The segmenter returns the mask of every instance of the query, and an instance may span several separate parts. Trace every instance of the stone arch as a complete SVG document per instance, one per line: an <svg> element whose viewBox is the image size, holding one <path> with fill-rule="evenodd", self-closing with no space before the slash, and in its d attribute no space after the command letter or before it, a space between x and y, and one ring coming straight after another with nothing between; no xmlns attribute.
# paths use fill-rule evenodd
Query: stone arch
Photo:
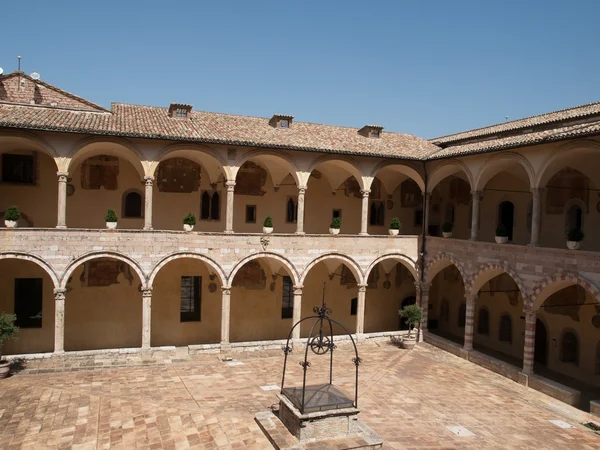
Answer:
<svg viewBox="0 0 600 450"><path fill-rule="evenodd" d="M408 161L401 162L396 160L384 160L375 167L369 175L371 180L375 178L382 170L388 168L400 173L413 180L418 185L423 193L425 190L425 183L424 178L420 169L415 163ZM389 193L393 192L393 188L387 192ZM396 187L400 184L399 182Z"/></svg>
<svg viewBox="0 0 600 450"><path fill-rule="evenodd" d="M366 279L364 277L359 265L351 258L347 256L340 253L333 252L329 253L323 254L314 259L307 265L302 273L300 280L302 285L308 274L313 267L320 262L324 261L328 259L336 259L340 261L347 266L349 270L353 273L357 284L364 284Z"/></svg>
<svg viewBox="0 0 600 450"><path fill-rule="evenodd" d="M41 267L48 275L54 283L54 289L59 288L60 282L58 277L52 267L43 259L35 255L30 254L22 252L0 252L0 260L5 259L18 259L22 260L29 261Z"/></svg>
<svg viewBox="0 0 600 450"><path fill-rule="evenodd" d="M35 134L23 131L14 131L2 130L0 133L0 138L3 137L22 139L29 141L33 143L42 150L54 159L61 158L59 154L50 143L41 138ZM60 167L57 169L60 170Z"/></svg>
<svg viewBox="0 0 600 450"><path fill-rule="evenodd" d="M365 181L363 177L363 174L357 161L350 157L342 155L325 155L318 158L311 162L307 171L310 175L320 164L326 164L332 162L339 163L343 169L356 179L361 189L365 189Z"/></svg>
<svg viewBox="0 0 600 450"><path fill-rule="evenodd" d="M279 185L283 179L288 175L286 174L281 177L275 177L276 174L274 169L278 168L282 168L290 174L294 180L297 186L301 185L299 175L300 169L292 157L281 151L278 152L274 151L258 149L259 150L253 150L243 154L236 162L232 172L234 179L237 175L238 169L246 162L254 159L265 166L270 174L274 184Z"/></svg>
<svg viewBox="0 0 600 450"><path fill-rule="evenodd" d="M386 254L379 257L372 262L370 264L366 270L364 276L365 280L369 279L370 272L381 262L387 260L392 260L403 265L409 270L413 277L415 281L419 280L418 267L417 269L416 264L412 259L405 255L400 253L393 253L389 254Z"/></svg>
<svg viewBox="0 0 600 450"><path fill-rule="evenodd" d="M147 174L143 162L145 158L136 146L130 142L124 139L115 137L93 137L81 140L71 149L68 156L70 160L66 163L65 172L71 172L87 158L103 154L120 157L131 163L138 173L142 180ZM103 144L111 144L114 148L109 148L103 147L99 149L92 148Z"/></svg>
<svg viewBox="0 0 600 450"><path fill-rule="evenodd" d="M542 164L535 178L535 187L543 187L544 183L544 180L549 180L558 170L551 172L549 172L554 162L565 154L565 153L590 150L596 152L600 151L600 143L586 139L567 143L553 150L551 153Z"/></svg>
<svg viewBox="0 0 600 450"><path fill-rule="evenodd" d="M216 182L218 177L219 172L223 174L227 180L233 180L235 177L222 154L213 150L212 148L199 144L185 143L187 144L171 144L166 146L160 150L152 162L150 162L147 171L149 176L155 176L157 169L161 162L173 158L179 157L189 159L199 164L206 169L208 175L212 182Z"/></svg>
<svg viewBox="0 0 600 450"><path fill-rule="evenodd" d="M233 268L227 278L227 284L231 285L238 271L247 263L256 259L271 259L276 261L287 269L293 280L294 286L301 285L301 281L296 268L292 262L288 259L279 254L271 252L259 252L248 256L239 261Z"/></svg>
<svg viewBox="0 0 600 450"><path fill-rule="evenodd" d="M497 276L504 273L510 276L518 287L522 297L524 306L527 302L527 291L522 281L515 271L511 269L508 265L491 263L487 263L480 266L478 270L474 273L465 289L467 296L476 296L485 283Z"/></svg>
<svg viewBox="0 0 600 450"><path fill-rule="evenodd" d="M461 161L457 160L447 160L436 165L432 172L428 174L427 186L427 190L430 194L436 186L444 179L458 172L464 173L470 186L471 190L474 190L474 185L473 176L468 166Z"/></svg>
<svg viewBox="0 0 600 450"><path fill-rule="evenodd" d="M93 259L105 258L114 259L127 263L132 268L133 268L140 280L143 290L147 286L146 281L146 277L140 265L133 259L121 253L113 252L98 251L96 252L90 252L81 256L70 263L65 270L60 283L60 288L66 288L67 283L74 270L82 264Z"/></svg>
<svg viewBox="0 0 600 450"><path fill-rule="evenodd" d="M447 253L440 252L433 257L426 266L424 276L424 283L431 283L436 275L448 266L453 265L457 268L466 287L468 280L463 263L459 261L451 255Z"/></svg>
<svg viewBox="0 0 600 450"><path fill-rule="evenodd" d="M556 273L545 278L537 283L532 290L531 298L529 304L529 311L537 311L547 298L553 294L567 287L574 285L579 285L589 293L600 303L600 291L596 286L596 285L577 274L571 273Z"/></svg>
<svg viewBox="0 0 600 450"><path fill-rule="evenodd" d="M196 259L201 261L204 263L217 274L222 285L226 285L227 281L227 278L223 269L218 263L208 256L202 254L190 252L174 252L161 259L154 267L148 276L147 287L152 288L155 278L163 267L172 261L179 259Z"/></svg>
<svg viewBox="0 0 600 450"><path fill-rule="evenodd" d="M533 188L535 184L535 173L528 160L523 156L517 153L511 152L505 152L496 154L488 159L480 170L475 178L474 186L475 186L474 190L479 191L483 190L486 184L496 175L508 167L513 163L516 163L524 169L528 177L530 188Z"/></svg>

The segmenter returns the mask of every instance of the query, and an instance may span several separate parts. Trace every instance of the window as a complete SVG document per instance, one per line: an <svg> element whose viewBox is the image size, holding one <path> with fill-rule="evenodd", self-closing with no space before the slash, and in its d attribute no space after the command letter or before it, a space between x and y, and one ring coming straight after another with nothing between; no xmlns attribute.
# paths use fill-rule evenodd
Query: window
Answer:
<svg viewBox="0 0 600 450"><path fill-rule="evenodd" d="M357 302L358 302L357 298L353 298L351 301L350 315L354 316L357 315Z"/></svg>
<svg viewBox="0 0 600 450"><path fill-rule="evenodd" d="M514 204L509 201L504 201L499 204L498 209L498 218L497 223L498 225L502 224L506 229L508 233L508 240L511 241L513 240L514 216Z"/></svg>
<svg viewBox="0 0 600 450"><path fill-rule="evenodd" d="M14 309L16 316L16 325L21 328L42 328L42 303L43 293L42 289L43 283L43 278L15 278L14 303Z"/></svg>
<svg viewBox="0 0 600 450"><path fill-rule="evenodd" d="M7 182L27 184L35 184L34 155L6 154L2 154L2 181Z"/></svg>
<svg viewBox="0 0 600 450"><path fill-rule="evenodd" d="M284 319L293 317L293 311L294 301L292 280L288 275L283 277L282 302L281 318Z"/></svg>
<svg viewBox="0 0 600 450"><path fill-rule="evenodd" d="M143 213L142 202L142 196L139 192L135 191L129 191L124 194L123 201L123 211L122 216L125 218L143 218L142 211Z"/></svg>
<svg viewBox="0 0 600 450"><path fill-rule="evenodd" d="M180 309L180 322L201 321L201 276L181 276Z"/></svg>
<svg viewBox="0 0 600 450"><path fill-rule="evenodd" d="M512 321L510 315L505 314L500 318L499 337L499 341L504 342L512 343Z"/></svg>
<svg viewBox="0 0 600 450"><path fill-rule="evenodd" d="M478 316L478 325L477 330L478 334L483 335L489 335L489 313L487 309L482 307L479 311Z"/></svg>
<svg viewBox="0 0 600 450"><path fill-rule="evenodd" d="M373 129L370 133L370 137L375 138L379 138L380 136L380 131L374 130Z"/></svg>
<svg viewBox="0 0 600 450"><path fill-rule="evenodd" d="M569 331L564 333L561 341L560 358L562 362L571 363L578 365L578 338L574 332Z"/></svg>
<svg viewBox="0 0 600 450"><path fill-rule="evenodd" d="M457 326L461 328L465 328L466 316L466 303L462 302L459 308L459 309L457 321Z"/></svg>
<svg viewBox="0 0 600 450"><path fill-rule="evenodd" d="M369 224L375 226L384 226L385 214L385 206L383 201L372 201L370 209L370 219Z"/></svg>
<svg viewBox="0 0 600 450"><path fill-rule="evenodd" d="M201 210L200 219L203 220L208 220L210 216L210 197L209 193L205 191L205 192L202 193L201 200Z"/></svg>
<svg viewBox="0 0 600 450"><path fill-rule="evenodd" d="M281 128L289 128L289 120L285 119L281 119L279 123Z"/></svg>
<svg viewBox="0 0 600 450"><path fill-rule="evenodd" d="M332 213L332 219L335 218L342 218L342 210L340 209L334 209Z"/></svg>
<svg viewBox="0 0 600 450"><path fill-rule="evenodd" d="M533 204L531 201L528 206L527 215L527 222L526 224L528 233L531 234L532 230L533 209Z"/></svg>
<svg viewBox="0 0 600 450"><path fill-rule="evenodd" d="M565 230L567 234L571 229L576 228L583 231L583 209L579 203L571 203L566 212L565 223Z"/></svg>
<svg viewBox="0 0 600 450"><path fill-rule="evenodd" d="M286 205L286 222L289 223L293 223L297 221L297 206L296 202L294 198L290 197L287 202Z"/></svg>
<svg viewBox="0 0 600 450"><path fill-rule="evenodd" d="M201 197L201 203L200 220L220 220L220 196L218 192L214 192L204 191Z"/></svg>
<svg viewBox="0 0 600 450"><path fill-rule="evenodd" d="M449 322L449 303L447 299L442 299L441 303L440 312L440 319L445 322Z"/></svg>
<svg viewBox="0 0 600 450"><path fill-rule="evenodd" d="M177 108L175 112L175 117L181 119L186 119L187 117L187 110L183 108Z"/></svg>
<svg viewBox="0 0 600 450"><path fill-rule="evenodd" d="M415 227L419 226L419 227L423 225L423 210L416 210L414 214L414 217L413 224Z"/></svg>
<svg viewBox="0 0 600 450"><path fill-rule="evenodd" d="M246 223L256 223L256 206L254 205L246 205L246 209L245 220Z"/></svg>
<svg viewBox="0 0 600 450"><path fill-rule="evenodd" d="M212 220L220 220L220 196L218 192L214 192L211 199L210 216Z"/></svg>

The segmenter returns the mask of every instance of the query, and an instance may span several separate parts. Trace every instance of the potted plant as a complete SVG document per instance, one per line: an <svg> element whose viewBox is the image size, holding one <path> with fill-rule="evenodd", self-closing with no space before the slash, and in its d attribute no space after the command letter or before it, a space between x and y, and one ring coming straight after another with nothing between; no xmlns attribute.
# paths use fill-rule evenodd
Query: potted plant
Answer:
<svg viewBox="0 0 600 450"><path fill-rule="evenodd" d="M411 304L404 307L398 313L408 326L409 327L408 334L402 338L402 343L404 348L409 350L413 349L416 344L416 333L412 334L414 329L422 320L423 313L421 307L415 304Z"/></svg>
<svg viewBox="0 0 600 450"><path fill-rule="evenodd" d="M501 244L505 244L508 240L508 236L509 236L507 228L502 224L499 224L496 230L495 239L496 243Z"/></svg>
<svg viewBox="0 0 600 450"><path fill-rule="evenodd" d="M12 206L7 208L4 214L5 224L6 228L15 228L17 225L17 223L21 216L20 212L17 206Z"/></svg>
<svg viewBox="0 0 600 450"><path fill-rule="evenodd" d="M1 352L3 343L11 339L14 339L17 332L18 332L18 328L15 324L16 317L14 314L0 313L0 379L4 378L8 375L10 368L10 364L7 360L2 360L2 352Z"/></svg>
<svg viewBox="0 0 600 450"><path fill-rule="evenodd" d="M266 216L264 221L263 224L263 233L267 233L268 234L273 232L273 222L271 217L270 216Z"/></svg>
<svg viewBox="0 0 600 450"><path fill-rule="evenodd" d="M584 234L581 229L576 227L571 229L568 233L567 237L567 241L566 243L568 248L572 250L576 250L580 248L580 242L584 239Z"/></svg>
<svg viewBox="0 0 600 450"><path fill-rule="evenodd" d="M196 218L194 214L190 212L184 217L183 222L183 227L184 231L188 232L192 231L196 223Z"/></svg>
<svg viewBox="0 0 600 450"><path fill-rule="evenodd" d="M442 234L444 238L450 238L452 237L453 225L451 222L445 222L442 226Z"/></svg>
<svg viewBox="0 0 600 450"><path fill-rule="evenodd" d="M390 235L395 236L399 234L400 226L401 228L401 223L397 217L393 217L391 221L389 226L389 230L388 230Z"/></svg>
<svg viewBox="0 0 600 450"><path fill-rule="evenodd" d="M341 219L340 217L337 217L333 218L330 225L329 232L331 235L335 235L339 234L341 225Z"/></svg>
<svg viewBox="0 0 600 450"><path fill-rule="evenodd" d="M114 210L110 208L107 211L105 218L106 225L107 229L111 230L116 228L118 219L116 214Z"/></svg>

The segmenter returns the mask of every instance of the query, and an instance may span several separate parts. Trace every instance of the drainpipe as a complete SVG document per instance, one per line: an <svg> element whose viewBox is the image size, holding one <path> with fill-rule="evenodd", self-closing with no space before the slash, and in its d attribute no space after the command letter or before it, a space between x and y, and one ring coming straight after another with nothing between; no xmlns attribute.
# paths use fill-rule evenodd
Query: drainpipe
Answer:
<svg viewBox="0 0 600 450"><path fill-rule="evenodd" d="M423 308L423 291L422 287L424 284L424 271L425 267L424 258L426 253L425 248L427 230L425 229L426 225L425 217L430 213L425 209L427 205L426 197L427 195L427 188L428 180L426 166L426 162L423 160L424 185L423 206L422 235L421 236L421 243L419 251L419 284L421 287L419 290L419 305ZM421 324L419 322L417 337L417 342L420 340Z"/></svg>

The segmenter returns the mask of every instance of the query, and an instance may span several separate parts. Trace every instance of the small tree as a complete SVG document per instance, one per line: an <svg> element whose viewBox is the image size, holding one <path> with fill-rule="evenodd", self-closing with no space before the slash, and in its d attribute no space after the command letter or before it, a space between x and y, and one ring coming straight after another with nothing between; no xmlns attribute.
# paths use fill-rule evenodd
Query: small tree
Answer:
<svg viewBox="0 0 600 450"><path fill-rule="evenodd" d="M273 226L273 222L271 217L270 216L266 216L264 220L263 226L267 228L272 228Z"/></svg>
<svg viewBox="0 0 600 450"><path fill-rule="evenodd" d="M17 206L11 206L6 209L6 210L4 214L4 219L8 221L15 221L15 222L19 220L21 216L21 214Z"/></svg>
<svg viewBox="0 0 600 450"><path fill-rule="evenodd" d="M399 316L404 319L405 323L409 326L409 331L408 335L411 336L412 331L416 325L418 325L422 320L423 313L421 307L415 304L404 306L399 312Z"/></svg>
<svg viewBox="0 0 600 450"><path fill-rule="evenodd" d="M2 358L2 347L3 343L9 340L17 338L15 336L19 329L15 324L16 319L16 315L4 313L0 313L0 361Z"/></svg>
<svg viewBox="0 0 600 450"><path fill-rule="evenodd" d="M453 228L453 224L450 222L445 222L442 226L442 232L448 233L452 232Z"/></svg>
<svg viewBox="0 0 600 450"><path fill-rule="evenodd" d="M185 225L194 226L196 223L196 218L194 214L193 213L189 213L184 217L183 222Z"/></svg>
<svg viewBox="0 0 600 450"><path fill-rule="evenodd" d="M395 230L399 230L401 226L401 223L397 217L393 217L395 218L392 218L389 227L389 229Z"/></svg>
<svg viewBox="0 0 600 450"><path fill-rule="evenodd" d="M570 230L569 230L567 238L568 240L569 241L581 242L584 238L584 234L581 230L581 229L575 227Z"/></svg>
<svg viewBox="0 0 600 450"><path fill-rule="evenodd" d="M105 218L105 221L108 222L117 222L118 220L118 218L114 210L110 208L107 211Z"/></svg>
<svg viewBox="0 0 600 450"><path fill-rule="evenodd" d="M330 226L330 228L335 229L340 229L341 227L341 219L340 217L336 217L332 219Z"/></svg>
<svg viewBox="0 0 600 450"><path fill-rule="evenodd" d="M501 237L507 237L509 236L508 231L504 224L500 223L502 224L499 224L496 230L496 236Z"/></svg>

